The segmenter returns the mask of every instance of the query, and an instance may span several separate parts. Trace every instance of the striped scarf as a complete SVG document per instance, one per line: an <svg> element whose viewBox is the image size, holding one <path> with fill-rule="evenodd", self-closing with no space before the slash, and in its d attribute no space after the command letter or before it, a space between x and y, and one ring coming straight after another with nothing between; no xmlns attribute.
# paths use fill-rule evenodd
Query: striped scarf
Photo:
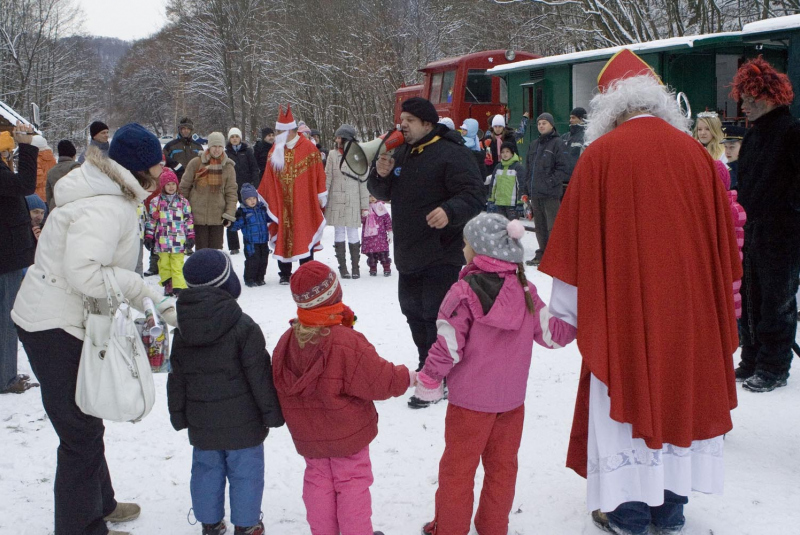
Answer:
<svg viewBox="0 0 800 535"><path fill-rule="evenodd" d="M211 192L216 193L220 191L222 183L222 163L226 157L224 153L218 158L213 157L207 149L201 157L202 166L197 170L195 181L198 187L205 188L210 188Z"/></svg>

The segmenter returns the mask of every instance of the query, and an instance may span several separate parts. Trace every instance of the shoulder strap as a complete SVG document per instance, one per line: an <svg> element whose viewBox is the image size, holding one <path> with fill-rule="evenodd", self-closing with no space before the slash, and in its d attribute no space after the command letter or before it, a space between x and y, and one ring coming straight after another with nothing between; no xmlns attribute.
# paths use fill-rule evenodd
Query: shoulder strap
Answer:
<svg viewBox="0 0 800 535"><path fill-rule="evenodd" d="M115 278L113 268L103 266L101 269L103 275L107 293L109 297L109 304L111 307L111 298L116 299L118 305L124 303L128 304Z"/></svg>

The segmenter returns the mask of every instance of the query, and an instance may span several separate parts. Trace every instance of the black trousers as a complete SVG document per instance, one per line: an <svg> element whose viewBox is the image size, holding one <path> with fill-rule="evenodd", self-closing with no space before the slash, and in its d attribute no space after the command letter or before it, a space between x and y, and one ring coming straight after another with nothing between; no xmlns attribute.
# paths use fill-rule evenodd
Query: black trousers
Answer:
<svg viewBox="0 0 800 535"><path fill-rule="evenodd" d="M55 504L55 535L105 535L109 532L103 517L114 511L117 505L104 452L104 425L102 419L83 414L75 403L75 396L78 370L83 342L60 329L30 333L18 328L18 332L34 373L41 386L41 394L44 408L60 440L57 452L57 466L54 486Z"/></svg>
<svg viewBox="0 0 800 535"><path fill-rule="evenodd" d="M236 250L240 250L240 244L239 235L238 231L231 228L227 228L226 231L227 242L229 251Z"/></svg>
<svg viewBox="0 0 800 535"><path fill-rule="evenodd" d="M409 273L399 273L398 294L401 311L405 316L409 325L414 343L417 347L419 355L419 366L417 371L421 370L425 362L429 350L437 338L436 322L439 309L444 298L452 285L457 281L461 266L453 265L434 265L417 272Z"/></svg>
<svg viewBox="0 0 800 535"><path fill-rule="evenodd" d="M248 255L246 247L245 250L244 277L245 283L252 282L260 282L264 281L265 275L267 269L269 254L269 247L267 243L261 244L253 244L254 252L252 255Z"/></svg>
<svg viewBox="0 0 800 535"><path fill-rule="evenodd" d="M800 271L800 221L792 228L778 228L756 222L745 225L744 274L741 289L743 310L742 323L742 366L751 372L758 372L774 378L788 374L793 356L792 350L797 328L797 305L796 296Z"/></svg>
<svg viewBox="0 0 800 535"><path fill-rule="evenodd" d="M290 277L292 273L292 262L278 261L279 271L280 276L285 277ZM307 257L299 261L300 266L301 265L314 259L314 252L312 248L311 254Z"/></svg>

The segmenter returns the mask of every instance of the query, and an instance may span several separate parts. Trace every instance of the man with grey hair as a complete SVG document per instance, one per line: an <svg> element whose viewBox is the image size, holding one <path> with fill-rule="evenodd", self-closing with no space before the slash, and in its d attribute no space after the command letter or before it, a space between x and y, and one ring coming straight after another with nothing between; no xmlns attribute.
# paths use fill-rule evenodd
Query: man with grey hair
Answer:
<svg viewBox="0 0 800 535"><path fill-rule="evenodd" d="M343 152L348 142L355 142L357 136L355 127L344 123L335 132L336 147L329 155L325 164L326 184L329 197L325 210L325 218L329 226L334 226L334 247L340 276L345 279L356 279L360 277L359 263L361 246L359 233L363 217L369 212L369 194L366 183L367 177L356 176L343 159ZM351 258L352 276L348 269L346 259L346 249L348 245Z"/></svg>
<svg viewBox="0 0 800 535"><path fill-rule="evenodd" d="M691 491L720 494L723 486L723 435L732 429L730 411L737 405L733 358L738 342L732 283L743 275L726 192L707 151L688 135L688 120L680 114L674 96L647 64L626 48L607 63L597 82L601 92L592 99L587 137L591 142L578 161L539 270L554 277L550 312L577 327L582 366L567 465L587 480L587 505L597 526L610 533L640 535L654 527L659 534L679 534L685 522L683 510Z"/></svg>

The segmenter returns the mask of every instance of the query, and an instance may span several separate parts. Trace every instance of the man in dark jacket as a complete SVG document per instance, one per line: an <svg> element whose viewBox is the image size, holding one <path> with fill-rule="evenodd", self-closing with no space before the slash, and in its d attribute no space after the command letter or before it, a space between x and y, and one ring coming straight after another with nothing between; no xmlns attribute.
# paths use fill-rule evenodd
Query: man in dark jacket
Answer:
<svg viewBox="0 0 800 535"><path fill-rule="evenodd" d="M738 200L747 213L744 246L744 274L741 291L743 308L741 361L736 371L736 380L744 382L744 388L756 392L767 392L787 384L797 326L797 308L796 295L800 270L800 144L800 122L791 115L788 108L794 97L791 84L785 75L777 73L771 65L759 57L743 65L734 79L732 97L742 101L742 108L752 125L743 138L738 161Z"/></svg>
<svg viewBox="0 0 800 535"><path fill-rule="evenodd" d="M164 146L163 150L167 166L173 169L179 179L182 178L185 168L191 160L200 155L203 151L203 146L192 139L192 134L194 129L192 119L185 117L180 120L178 127L179 137L171 141Z"/></svg>
<svg viewBox="0 0 800 535"><path fill-rule="evenodd" d="M538 248L533 259L526 262L527 265L537 266L543 255L560 206L564 182L569 179L568 164L564 145L555 128L553 116L548 113L543 113L537 119L537 128L540 134L539 138L533 141L529 147L526 159L524 187L530 201L538 244Z"/></svg>
<svg viewBox="0 0 800 535"><path fill-rule="evenodd" d="M194 446L191 482L192 504L195 516L203 525L203 533L224 534L223 512L226 477L230 482L231 519L236 523L236 533L264 533L260 518L264 479L264 456L263 443L270 427L281 427L284 422L273 381L270 358L261 329L236 303L242 287L227 255L216 249L203 249L190 256L184 267L184 275L189 288L181 292L177 308L180 324L175 333L171 356L172 366L167 385L170 420L176 430L188 429L189 441ZM241 529L259 526L262 531Z"/></svg>
<svg viewBox="0 0 800 535"><path fill-rule="evenodd" d="M46 192L46 198L49 210L52 211L56 206L56 202L54 196L54 188L56 183L64 176L72 170L82 165L76 161L76 147L67 139L59 141L57 146L58 156L58 163L47 173Z"/></svg>
<svg viewBox="0 0 800 535"><path fill-rule="evenodd" d="M258 188L261 178L257 162L253 150L242 139L241 132L238 128L234 127L228 131L228 142L225 149L227 156L234 162L235 166L237 186L237 193L241 203L241 188L245 183L249 183ZM226 230L228 246L231 254L238 254L240 249L240 243L237 231L231 227Z"/></svg>
<svg viewBox="0 0 800 535"><path fill-rule="evenodd" d="M581 107L576 107L570 112L569 123L570 123L569 132L562 135L561 138L566 148L567 161L569 166L567 179L564 185L564 190L566 190L566 186L578 160L585 147L585 137L586 119L587 113L585 109Z"/></svg>
<svg viewBox="0 0 800 535"><path fill-rule="evenodd" d="M433 105L425 99L416 97L402 103L401 124L406 144L397 149L393 158L382 155L368 179L368 189L377 200L392 201L395 261L399 272L398 294L401 310L406 317L419 355L419 370L423 366L429 349L437 338L436 319L440 305L451 285L457 281L459 271L465 262L463 251L463 226L480 212L485 202L483 179L460 134L438 123L438 115ZM426 407L429 403L412 396L408 405L414 408Z"/></svg>
<svg viewBox="0 0 800 535"><path fill-rule="evenodd" d="M275 136L274 131L271 127L266 127L261 130L261 139L255 143L253 150L259 170L259 176L262 177L266 168L268 154L274 144Z"/></svg>
<svg viewBox="0 0 800 535"><path fill-rule="evenodd" d="M17 374L17 361L18 339L14 324L9 316L23 278L23 270L34 263L35 242L30 215L25 197L34 193L36 188L38 149L31 144L33 128L18 123L14 135L19 147L18 174L13 173L0 159L0 393L21 393L37 384L29 382L30 376Z"/></svg>

